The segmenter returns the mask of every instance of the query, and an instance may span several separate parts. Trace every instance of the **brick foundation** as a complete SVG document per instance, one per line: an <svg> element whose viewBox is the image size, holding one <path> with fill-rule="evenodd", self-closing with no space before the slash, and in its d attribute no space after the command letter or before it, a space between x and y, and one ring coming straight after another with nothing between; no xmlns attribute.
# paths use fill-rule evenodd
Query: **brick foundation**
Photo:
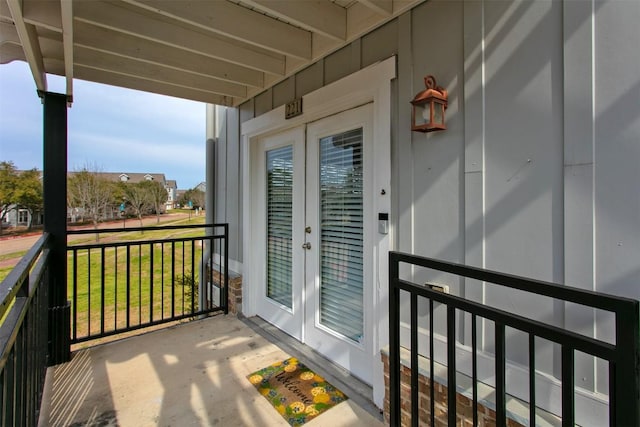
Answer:
<svg viewBox="0 0 640 427"><path fill-rule="evenodd" d="M228 286L228 303L229 313L233 314L237 314L241 312L242 298L242 276L234 272L229 271ZM220 272L214 269L213 276L213 283L218 286L220 286Z"/></svg>
<svg viewBox="0 0 640 427"><path fill-rule="evenodd" d="M411 369L401 363L400 405L401 409L401 426L411 426ZM431 396L430 379L421 373L418 377L419 387L419 425L430 425L430 414ZM434 392L435 400L434 404L435 422L435 427L447 427L447 413L448 391L446 386L434 381ZM472 400L457 392L456 399L457 425L462 427L473 426ZM389 384L389 363L388 356L384 350L381 354L384 367L385 395L384 404L384 417L388 426L390 421ZM496 425L496 415L494 410L478 403L478 427L491 427ZM520 423L508 418L507 427L524 427Z"/></svg>

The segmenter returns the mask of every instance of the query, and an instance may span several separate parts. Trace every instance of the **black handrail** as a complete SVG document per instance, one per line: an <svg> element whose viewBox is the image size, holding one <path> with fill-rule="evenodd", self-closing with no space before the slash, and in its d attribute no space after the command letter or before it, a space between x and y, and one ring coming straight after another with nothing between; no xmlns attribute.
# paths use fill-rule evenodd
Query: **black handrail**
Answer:
<svg viewBox="0 0 640 427"><path fill-rule="evenodd" d="M223 227L225 224L192 224L188 225L174 225L152 226L117 228L93 228L71 229L66 230L68 235L75 235L112 233L116 233L144 231L172 230L181 229L191 229L210 228Z"/></svg>
<svg viewBox="0 0 640 427"><path fill-rule="evenodd" d="M0 328L0 425L18 425L33 426L38 424L37 416L41 401L48 359L48 299L49 285L48 270L50 262L50 234L44 233L41 237L3 281L0 285L0 317L2 321Z"/></svg>
<svg viewBox="0 0 640 427"><path fill-rule="evenodd" d="M540 337L559 344L562 349L562 424L574 426L575 416L574 366L575 351L580 351L609 362L610 400L609 422L611 426L640 424L640 325L639 302L631 299L578 289L561 285L413 255L391 252L389 276L390 344L389 364L390 378L390 420L393 427L401 424L400 402L400 291L410 294L411 309L411 367L418 367L418 338L417 311L418 297L427 299L432 313L434 301L447 306L447 358L448 424L456 424L456 372L455 363L456 335L455 314L456 310L472 315L472 381L473 423L477 426L477 353L476 318L488 319L495 323L496 421L498 426L506 425L505 342L505 328L509 327L526 332L529 336L529 385L530 395L529 410L530 423L535 424L535 337ZM502 286L611 312L615 313L616 331L615 345L554 326L456 296L440 292L399 278L399 263L423 267ZM411 369L411 424L418 426L418 369ZM429 315L430 354L433 355L433 316ZM434 397L434 360L430 357L431 396ZM433 399L431 398L430 423L435 426Z"/></svg>
<svg viewBox="0 0 640 427"><path fill-rule="evenodd" d="M143 227L70 231L69 234L126 233L133 231L150 231L203 229L203 234L195 237L178 237L120 242L79 244L67 246L71 263L68 271L72 312L71 343L78 343L169 322L196 317L216 312L228 313L228 224L202 224L181 226ZM200 278L202 286L196 282L196 268L204 264L205 277ZM99 272L91 271L92 261L99 262ZM219 301L213 301L213 293L219 293ZM204 292L202 299L196 298L196 292ZM207 246L211 247L210 253L204 252Z"/></svg>

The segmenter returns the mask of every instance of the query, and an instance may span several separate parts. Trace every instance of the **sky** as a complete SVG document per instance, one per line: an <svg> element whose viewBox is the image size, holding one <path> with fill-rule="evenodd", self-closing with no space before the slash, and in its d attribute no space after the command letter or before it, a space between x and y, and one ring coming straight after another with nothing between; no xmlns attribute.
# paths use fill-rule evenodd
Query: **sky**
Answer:
<svg viewBox="0 0 640 427"><path fill-rule="evenodd" d="M78 80L73 85L73 105L68 111L68 170L73 171L87 167L104 172L123 172L164 173L166 179L176 180L179 189L190 189L205 180L205 167L206 135L205 122L206 104L202 103ZM18 169L42 168L42 136L43 108L32 75L26 62L15 61L0 65L0 161L12 161ZM61 93L65 92L65 80L60 76L47 75L48 91Z"/></svg>

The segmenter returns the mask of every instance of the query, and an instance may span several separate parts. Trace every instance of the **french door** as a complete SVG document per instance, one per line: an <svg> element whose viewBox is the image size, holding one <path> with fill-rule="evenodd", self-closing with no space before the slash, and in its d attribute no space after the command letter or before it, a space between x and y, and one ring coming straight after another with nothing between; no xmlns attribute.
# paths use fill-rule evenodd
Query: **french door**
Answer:
<svg viewBox="0 0 640 427"><path fill-rule="evenodd" d="M264 283L257 311L262 317L367 382L372 380L373 349L372 338L373 329L371 316L373 295L372 248L370 233L373 215L370 209L372 189L367 175L372 173L369 162L371 147L371 105L365 105L261 140L259 165L264 169L255 172L262 176L258 183L262 190L264 205L263 227L257 227L263 232L264 256Z"/></svg>

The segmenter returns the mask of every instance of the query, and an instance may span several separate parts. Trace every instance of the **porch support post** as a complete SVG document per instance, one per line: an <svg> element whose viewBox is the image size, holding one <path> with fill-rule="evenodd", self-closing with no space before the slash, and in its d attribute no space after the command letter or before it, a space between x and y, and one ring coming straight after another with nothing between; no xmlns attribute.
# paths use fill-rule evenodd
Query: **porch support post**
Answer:
<svg viewBox="0 0 640 427"><path fill-rule="evenodd" d="M215 192L215 143L216 125L215 106L211 104L206 104L206 130L205 175L206 188L205 195L205 224L215 224L214 196ZM203 258L204 262L201 266L201 276L202 280L199 281L199 301L200 307L205 307L207 303L206 298L207 293L204 286L213 286L214 282L214 262L215 242L212 240L205 240L205 254ZM207 227L205 230L205 236L214 236L214 227ZM211 283L204 283L208 279ZM207 317L203 314L201 318ZM222 281L219 281L220 286Z"/></svg>
<svg viewBox="0 0 640 427"><path fill-rule="evenodd" d="M51 261L49 265L49 325L48 329L49 357L49 365L54 365L70 360L70 308L67 298L66 217L67 209L66 197L67 187L67 95L41 91L44 107L43 140L44 153L43 162L44 231L51 235Z"/></svg>

